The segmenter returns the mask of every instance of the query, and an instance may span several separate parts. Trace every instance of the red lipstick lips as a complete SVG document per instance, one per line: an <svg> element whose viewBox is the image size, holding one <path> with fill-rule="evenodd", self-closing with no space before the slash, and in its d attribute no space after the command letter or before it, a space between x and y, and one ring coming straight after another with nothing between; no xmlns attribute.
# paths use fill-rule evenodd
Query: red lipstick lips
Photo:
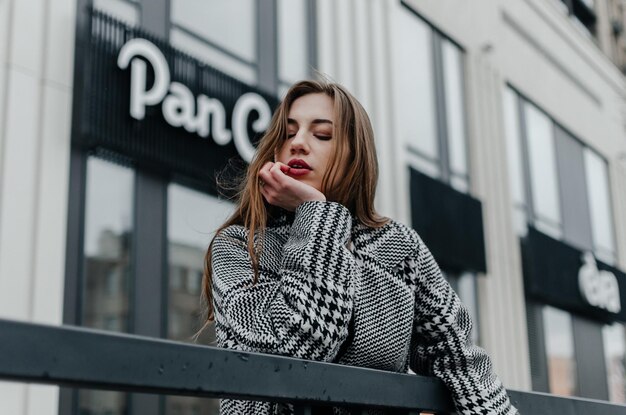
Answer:
<svg viewBox="0 0 626 415"><path fill-rule="evenodd" d="M310 166L303 160L299 159L293 159L288 162L288 165L290 168L287 174L291 176L301 176L307 174L312 170Z"/></svg>
<svg viewBox="0 0 626 415"><path fill-rule="evenodd" d="M293 159L288 162L288 166L295 169L306 169L311 170L311 168L304 160L298 159Z"/></svg>

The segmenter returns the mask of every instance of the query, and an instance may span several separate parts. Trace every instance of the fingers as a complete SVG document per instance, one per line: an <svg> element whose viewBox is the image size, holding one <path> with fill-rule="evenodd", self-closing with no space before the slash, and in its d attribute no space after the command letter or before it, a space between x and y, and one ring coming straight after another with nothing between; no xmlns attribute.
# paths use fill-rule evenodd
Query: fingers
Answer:
<svg viewBox="0 0 626 415"><path fill-rule="evenodd" d="M290 170L290 167L282 163L266 162L258 172L259 184L263 183L263 187L270 187L277 190L289 185L290 177L285 174Z"/></svg>
<svg viewBox="0 0 626 415"><path fill-rule="evenodd" d="M278 204L281 194L289 185L288 180L291 179L282 172L285 167L290 168L282 163L266 162L257 174L260 187L260 192L267 202L271 204Z"/></svg>
<svg viewBox="0 0 626 415"><path fill-rule="evenodd" d="M274 164L273 162L268 162L263 165L263 166L259 171L257 175L259 182L259 184L263 187L268 186L266 185L272 186L273 182L272 177L270 171Z"/></svg>
<svg viewBox="0 0 626 415"><path fill-rule="evenodd" d="M289 182L290 177L285 174L289 172L290 167L279 162L276 162L270 169L270 173L272 177L276 182L278 184L282 186L286 186Z"/></svg>

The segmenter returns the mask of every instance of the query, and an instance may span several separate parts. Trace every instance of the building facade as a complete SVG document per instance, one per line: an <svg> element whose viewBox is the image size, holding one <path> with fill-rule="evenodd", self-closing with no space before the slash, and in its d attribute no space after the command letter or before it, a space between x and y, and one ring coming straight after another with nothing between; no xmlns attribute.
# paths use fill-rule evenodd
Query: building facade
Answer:
<svg viewBox="0 0 626 415"><path fill-rule="evenodd" d="M216 179L227 184L247 163L276 103L292 82L321 73L347 87L365 105L375 129L380 171L377 206L381 213L415 227L432 250L444 273L469 308L475 323L474 338L493 358L496 370L508 388L626 402L626 110L624 82L624 3L617 0L487 0L473 3L450 0L231 0L227 2L191 0L0 0L0 318L88 327L207 344L215 340L210 329L194 339L201 326L200 288L204 253L213 233L233 207L217 190ZM217 401L0 383L0 412L10 414L217 414Z"/></svg>

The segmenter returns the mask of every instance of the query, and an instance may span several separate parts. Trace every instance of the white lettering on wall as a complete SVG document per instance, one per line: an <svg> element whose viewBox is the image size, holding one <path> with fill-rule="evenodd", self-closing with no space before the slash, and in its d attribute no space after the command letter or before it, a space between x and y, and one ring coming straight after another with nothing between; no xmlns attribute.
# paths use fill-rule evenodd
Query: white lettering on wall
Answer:
<svg viewBox="0 0 626 415"><path fill-rule="evenodd" d="M161 102L163 116L167 123L175 127L181 127L191 133L195 133L204 138L210 136L218 145L227 145L234 137L234 143L241 157L247 162L251 161L256 151L248 135L247 121L251 111L258 111L258 117L252 124L252 128L255 133L261 133L268 127L271 119L271 109L265 99L258 94L251 92L240 96L235 103L231 119L232 133L226 127L226 112L223 104L217 99L201 94L195 99L190 89L182 83L172 81L166 59L156 45L144 39L137 38L129 41L121 48L117 63L121 70L131 66L130 116L141 121L145 118L145 108L150 105L157 105ZM146 62L138 57L144 58L153 68L155 75L154 85L148 90L146 85L147 69Z"/></svg>
<svg viewBox="0 0 626 415"><path fill-rule="evenodd" d="M591 253L587 252L582 255L583 264L579 271L579 286L582 296L590 305L601 308L614 313L619 313L621 310L621 304L619 287L617 279L613 273L603 270L598 270L594 256Z"/></svg>
<svg viewBox="0 0 626 415"><path fill-rule="evenodd" d="M252 160L255 150L251 143L250 138L248 137L246 124L248 116L251 110L256 110L260 117L252 123L252 129L257 133L265 130L269 125L271 118L271 111L266 101L259 95L255 93L246 93L239 98L236 103L233 111L232 122L233 128L235 135L235 144L240 154L244 160Z"/></svg>
<svg viewBox="0 0 626 415"><path fill-rule="evenodd" d="M131 72L131 82L130 115L137 120L142 120L145 116L145 107L148 105L155 105L161 102L167 91L168 86L170 82L170 73L165 58L159 49L152 43L144 39L137 38L128 42L122 47L118 56L118 66L122 69L126 69L132 59ZM146 81L147 67L145 62L140 59L135 59L138 55L144 57L153 67L155 74L155 79L153 87L149 90L146 89Z"/></svg>

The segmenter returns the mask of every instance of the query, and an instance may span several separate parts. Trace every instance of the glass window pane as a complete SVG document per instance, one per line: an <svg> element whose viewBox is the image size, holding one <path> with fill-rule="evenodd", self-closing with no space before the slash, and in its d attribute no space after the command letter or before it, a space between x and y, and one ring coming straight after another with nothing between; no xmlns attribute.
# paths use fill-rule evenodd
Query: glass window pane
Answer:
<svg viewBox="0 0 626 415"><path fill-rule="evenodd" d="M546 354L548 365L548 370L550 393L566 396L572 396L576 394L576 364L574 358L574 347L571 316L566 312L546 305L543 309L543 315L544 333L546 345Z"/></svg>
<svg viewBox="0 0 626 415"><path fill-rule="evenodd" d="M215 68L224 72L242 81L252 85L256 84L257 80L257 76L254 67L238 60L199 40L176 28L172 28L170 32L170 44L201 61L209 64Z"/></svg>
<svg viewBox="0 0 626 415"><path fill-rule="evenodd" d="M223 224L232 211L233 205L213 197L177 184L170 184L168 188L168 221L167 225L168 239L169 282L168 293L168 338L186 342L193 342L194 335L202 326L203 311L200 304L202 275L204 263L204 256L216 229ZM172 396L167 396L166 401L166 415L219 414L219 400ZM196 341L202 344L212 345L215 340L214 327L208 327Z"/></svg>
<svg viewBox="0 0 626 415"><path fill-rule="evenodd" d="M84 244L85 265L84 270L84 291L83 326L105 329L109 326L116 326L118 331L127 331L131 246L134 181L134 174L132 170L91 156L88 161L87 168Z"/></svg>
<svg viewBox="0 0 626 415"><path fill-rule="evenodd" d="M626 404L626 333L625 326L619 323L615 323L603 327L603 339L608 378L609 394L609 399L613 402L622 404Z"/></svg>
<svg viewBox="0 0 626 415"><path fill-rule="evenodd" d="M130 3L124 0L94 0L93 7L98 10L102 11L133 26L137 25L140 21L139 14L138 5Z"/></svg>
<svg viewBox="0 0 626 415"><path fill-rule="evenodd" d="M529 156L530 174L534 212L538 216L560 225L561 221L554 139L552 121L531 104L525 102L524 107L526 118L527 139Z"/></svg>
<svg viewBox="0 0 626 415"><path fill-rule="evenodd" d="M130 270L134 183L134 172L130 169L96 158L90 157L87 163L84 244L84 283L82 319L83 325L100 329L121 332L128 332ZM89 390L81 390L78 396L79 410L81 414L102 414L121 415L126 413L127 397L126 393Z"/></svg>
<svg viewBox="0 0 626 415"><path fill-rule="evenodd" d="M78 412L81 415L124 415L128 414L127 408L127 394L119 392L98 390L80 390L78 402L79 407Z"/></svg>
<svg viewBox="0 0 626 415"><path fill-rule="evenodd" d="M185 27L219 47L223 48L247 61L256 62L256 36L257 31L256 16L256 2L252 0L171 0L171 19L175 24Z"/></svg>
<svg viewBox="0 0 626 415"><path fill-rule="evenodd" d="M392 35L392 44L394 92L394 98L395 130L400 140L428 158L436 160L439 156L436 126L435 121L434 81L432 55L432 31L427 25L408 11L398 7Z"/></svg>
<svg viewBox="0 0 626 415"><path fill-rule="evenodd" d="M464 112L465 114L463 83L463 69L462 52L456 46L446 39L442 39L442 53L447 126L449 162L450 167L454 173L468 174L465 123Z"/></svg>
<svg viewBox="0 0 626 415"><path fill-rule="evenodd" d="M282 81L286 81L290 83L309 77L307 34L308 26L306 8L307 0L277 0L278 24L278 47L279 69L279 76Z"/></svg>
<svg viewBox="0 0 626 415"><path fill-rule="evenodd" d="M584 159L588 197L591 218L593 242L596 249L606 250L610 252L614 252L612 210L610 204L610 198L608 176L607 165L601 157L587 147L584 151Z"/></svg>
<svg viewBox="0 0 626 415"><path fill-rule="evenodd" d="M518 103L518 99L517 94L508 87L504 89L503 97L504 111L504 121L509 179L513 203L517 206L526 204L524 192L524 184L522 163L523 157L522 145L520 134Z"/></svg>

